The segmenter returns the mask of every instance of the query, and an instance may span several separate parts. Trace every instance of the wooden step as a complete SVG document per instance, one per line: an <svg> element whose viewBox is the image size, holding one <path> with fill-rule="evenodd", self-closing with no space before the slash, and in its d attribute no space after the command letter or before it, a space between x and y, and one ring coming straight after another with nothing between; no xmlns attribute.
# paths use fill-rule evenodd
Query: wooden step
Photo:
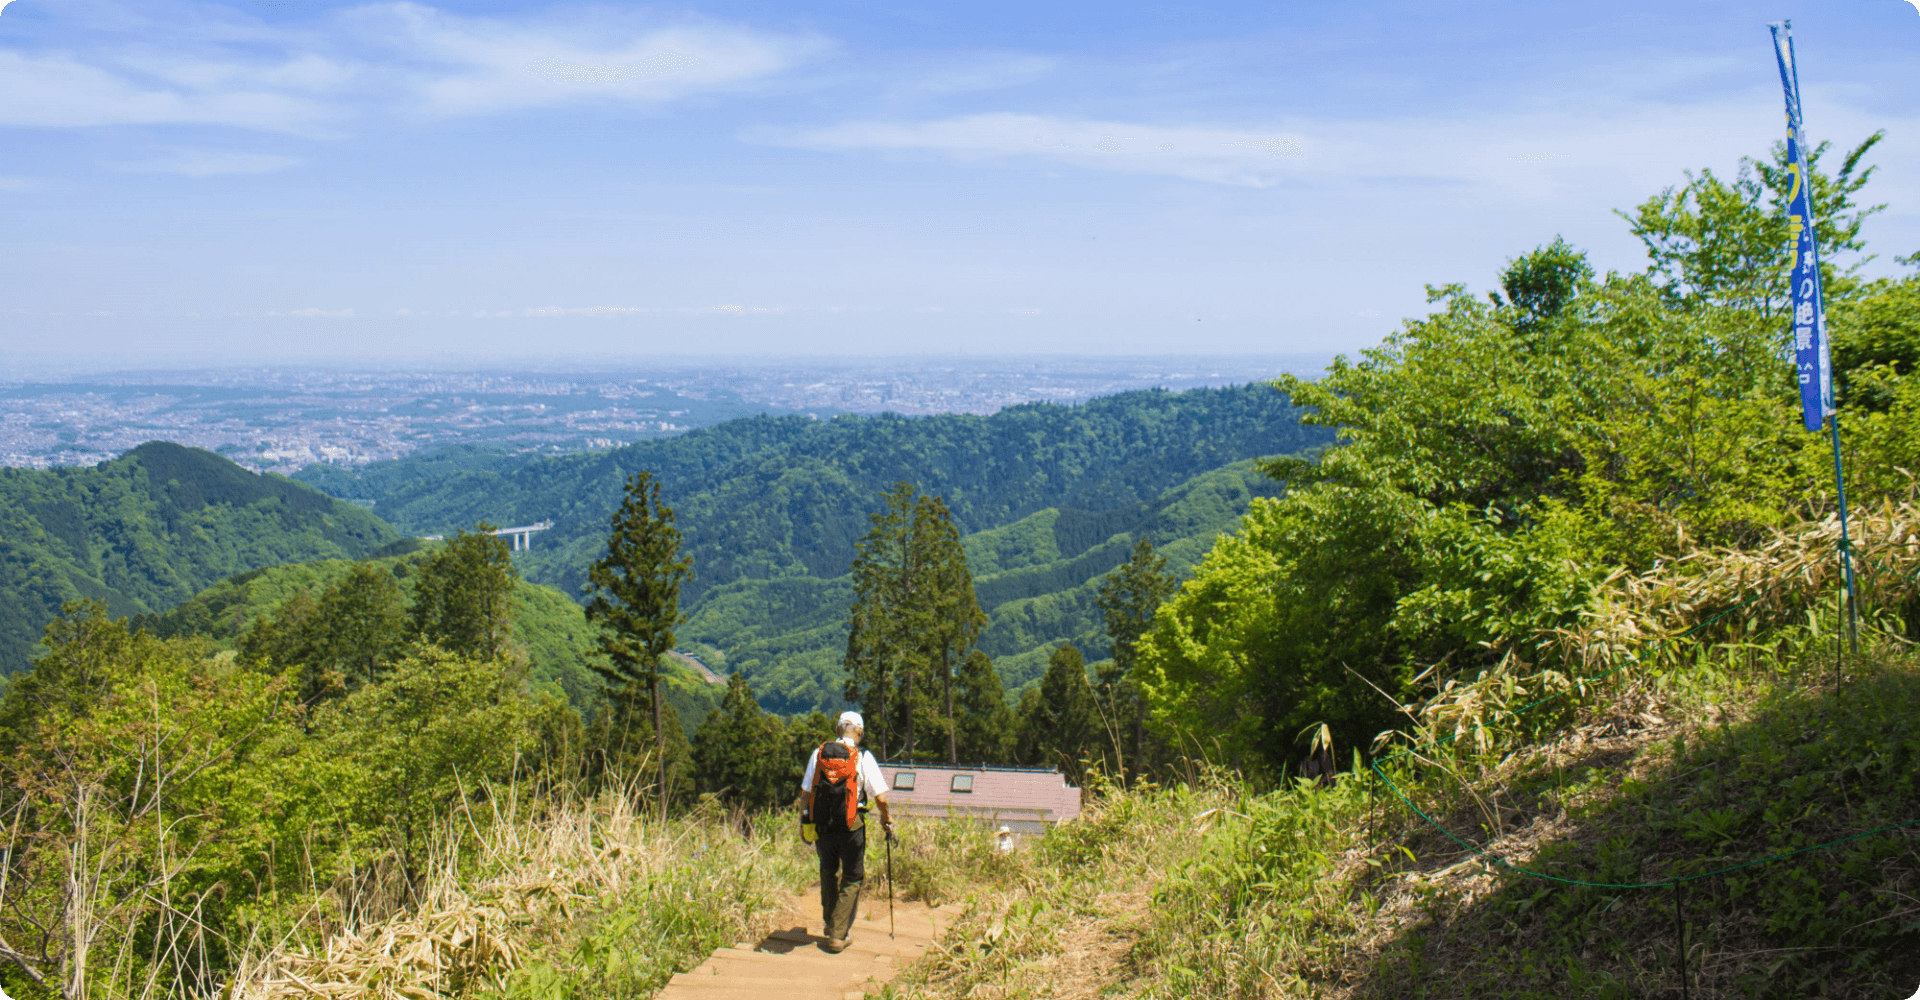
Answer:
<svg viewBox="0 0 1920 1000"><path fill-rule="evenodd" d="M857 998L869 995L867 990L855 987L786 984L773 987L756 986L720 987L669 985L656 995L656 1000L838 1000L850 996ZM881 988L876 986L872 992L878 993Z"/></svg>
<svg viewBox="0 0 1920 1000"><path fill-rule="evenodd" d="M656 1000L859 1000L880 994L884 988L876 985L869 989L854 987L839 988L809 987L795 988L792 984L770 987L755 986L729 989L669 986L656 995Z"/></svg>
<svg viewBox="0 0 1920 1000"><path fill-rule="evenodd" d="M760 941L716 949L698 968L672 976L659 1000L859 1000L882 992L885 984L933 946L964 905L930 908L920 903L895 903L891 934L885 897L862 899L861 914L853 927L849 946L840 953L827 953L816 920L817 894L810 892L794 896L788 925L775 930Z"/></svg>
<svg viewBox="0 0 1920 1000"><path fill-rule="evenodd" d="M798 969L815 966L834 968L843 967L864 967L872 963L875 953L865 949L847 951L837 955L814 948L802 948L789 953L756 950L747 951L731 948L719 948L713 953L712 958L739 962L746 961L774 967Z"/></svg>
<svg viewBox="0 0 1920 1000"><path fill-rule="evenodd" d="M892 964L875 962L876 955L846 955L828 955L798 960L786 957L768 956L745 958L714 955L694 969L677 975L699 978L717 978L730 976L769 977L831 981L860 979Z"/></svg>
<svg viewBox="0 0 1920 1000"><path fill-rule="evenodd" d="M716 957L692 971L691 975L715 978L734 976L761 977L783 977L795 980L827 982L841 982L862 979L881 966L876 965L869 960L837 965L801 962L773 962Z"/></svg>
<svg viewBox="0 0 1920 1000"><path fill-rule="evenodd" d="M880 941L896 943L902 947L914 947L924 949L934 940L935 934L918 932L902 927L894 935L889 935L885 927L872 928L856 926L853 930L853 940L857 942L869 942ZM762 947L773 941L788 942L800 945L824 945L827 939L817 934L794 930L773 931L762 943Z"/></svg>

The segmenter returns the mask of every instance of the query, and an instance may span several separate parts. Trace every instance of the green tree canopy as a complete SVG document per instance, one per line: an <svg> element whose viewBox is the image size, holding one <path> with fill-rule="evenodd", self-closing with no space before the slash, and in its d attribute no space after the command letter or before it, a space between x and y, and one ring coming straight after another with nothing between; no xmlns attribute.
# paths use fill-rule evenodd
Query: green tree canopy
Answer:
<svg viewBox="0 0 1920 1000"><path fill-rule="evenodd" d="M962 762L1008 764L1015 760L1016 721L991 657L977 649L968 654L955 681L956 703L955 707L956 757Z"/></svg>
<svg viewBox="0 0 1920 1000"><path fill-rule="evenodd" d="M751 810L764 810L792 797L793 792L783 780L790 769L787 730L778 719L761 709L743 675L732 674L722 705L710 713L696 731L693 741L693 755L700 791L720 795Z"/></svg>
<svg viewBox="0 0 1920 1000"><path fill-rule="evenodd" d="M1778 305L1785 300L1785 223L1777 215L1785 177L1778 164L1747 164L1732 186L1706 172L1646 203L1628 220L1649 248L1649 271L1595 279L1580 254L1559 240L1513 260L1499 278L1506 296L1474 297L1459 285L1428 290L1437 308L1311 382L1285 376L1276 383L1340 439L1317 463L1283 459L1267 467L1291 487L1284 498L1255 500L1240 532L1221 540L1140 643L1144 675L1161 729L1278 775L1300 751L1295 734L1326 723L1340 745L1355 746L1398 724L1397 705L1505 662L1537 662L1543 635L1577 623L1597 582L1618 569L1637 571L1698 546L1754 544L1780 525L1831 509L1831 454L1824 439L1802 432ZM1843 269L1828 287L1839 355L1853 362L1854 397L1885 408L1848 418L1857 496L1869 498L1907 490L1894 470L1913 467L1920 388L1901 376L1903 285L1853 281ZM1860 166L1877 137L1855 148L1834 178L1815 171L1811 178L1823 247L1843 255L1863 250L1859 226L1872 212L1852 200L1872 172Z"/></svg>
<svg viewBox="0 0 1920 1000"><path fill-rule="evenodd" d="M660 690L662 657L674 646L674 628L683 620L679 607L680 588L690 571L690 561L680 554L680 538L672 509L661 500L659 484L644 470L629 478L622 504L612 516L605 555L595 562L588 575L594 594L587 608L587 618L601 626L600 646L608 661L594 666L604 679L613 721L605 731L630 734L638 705L650 704L662 815L675 785L670 773L669 735L685 736L677 724L670 727Z"/></svg>
<svg viewBox="0 0 1920 1000"><path fill-rule="evenodd" d="M472 533L462 530L421 563L414 577L413 628L418 635L448 651L490 662L505 656L511 627L514 581L518 578L506 542L490 533L495 527L482 521Z"/></svg>
<svg viewBox="0 0 1920 1000"><path fill-rule="evenodd" d="M1080 651L1071 644L1061 644L1050 656L1048 668L1034 698L1023 700L1020 739L1025 763L1060 767L1073 782L1083 780L1082 759L1100 754L1107 736Z"/></svg>

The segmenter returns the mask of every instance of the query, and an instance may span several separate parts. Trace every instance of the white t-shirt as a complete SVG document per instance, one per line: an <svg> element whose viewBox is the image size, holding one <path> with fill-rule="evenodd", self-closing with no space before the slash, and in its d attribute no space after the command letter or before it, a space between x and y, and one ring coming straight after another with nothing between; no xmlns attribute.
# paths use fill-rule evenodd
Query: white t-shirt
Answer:
<svg viewBox="0 0 1920 1000"><path fill-rule="evenodd" d="M885 794L890 790L874 755L870 752L862 750L859 754L858 770L857 775L859 786L869 799ZM807 764L801 784L801 791L811 791L818 761L819 749L816 747ZM841 742L854 746L843 738Z"/></svg>

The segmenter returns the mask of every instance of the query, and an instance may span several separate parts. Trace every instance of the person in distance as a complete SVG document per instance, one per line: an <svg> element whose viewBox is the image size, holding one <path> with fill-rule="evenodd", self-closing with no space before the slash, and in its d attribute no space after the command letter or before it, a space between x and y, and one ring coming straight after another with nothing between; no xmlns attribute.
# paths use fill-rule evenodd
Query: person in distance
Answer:
<svg viewBox="0 0 1920 1000"><path fill-rule="evenodd" d="M864 734L864 721L857 712L843 712L835 725L838 738L815 749L809 759L801 783L802 829L818 833L814 845L821 864L821 900L826 951L837 953L847 948L864 874L865 818L871 804L878 807L881 825L889 841L894 835L886 797L889 788L873 754L857 747Z"/></svg>

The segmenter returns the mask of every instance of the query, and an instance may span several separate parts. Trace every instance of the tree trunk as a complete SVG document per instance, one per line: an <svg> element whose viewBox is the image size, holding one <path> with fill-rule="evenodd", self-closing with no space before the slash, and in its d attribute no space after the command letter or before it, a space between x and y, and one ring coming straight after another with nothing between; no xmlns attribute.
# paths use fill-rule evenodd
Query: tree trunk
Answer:
<svg viewBox="0 0 1920 1000"><path fill-rule="evenodd" d="M903 701L901 706L905 714L903 742L902 752L906 759L911 761L915 746L914 722L913 675L912 667L908 665L902 672Z"/></svg>
<svg viewBox="0 0 1920 1000"><path fill-rule="evenodd" d="M890 735L890 727L888 721L886 698L890 681L886 674L882 662L882 654L876 649L874 654L875 688L878 704L878 733L879 737L877 758L883 760L888 759L888 743Z"/></svg>
<svg viewBox="0 0 1920 1000"><path fill-rule="evenodd" d="M952 683L952 665L950 661L950 650L943 647L941 657L945 715L947 722L949 750L949 763L958 765L956 726L953 706Z"/></svg>
<svg viewBox="0 0 1920 1000"><path fill-rule="evenodd" d="M1133 744L1132 779L1134 783L1138 782L1140 772L1143 766L1144 742L1144 717L1145 707L1143 701L1133 705L1133 725L1134 735Z"/></svg>
<svg viewBox="0 0 1920 1000"><path fill-rule="evenodd" d="M660 817L663 825L667 819L668 789L667 780L668 774L659 681L659 670L657 660L650 671L651 694L653 723L656 734L656 746L658 757Z"/></svg>

